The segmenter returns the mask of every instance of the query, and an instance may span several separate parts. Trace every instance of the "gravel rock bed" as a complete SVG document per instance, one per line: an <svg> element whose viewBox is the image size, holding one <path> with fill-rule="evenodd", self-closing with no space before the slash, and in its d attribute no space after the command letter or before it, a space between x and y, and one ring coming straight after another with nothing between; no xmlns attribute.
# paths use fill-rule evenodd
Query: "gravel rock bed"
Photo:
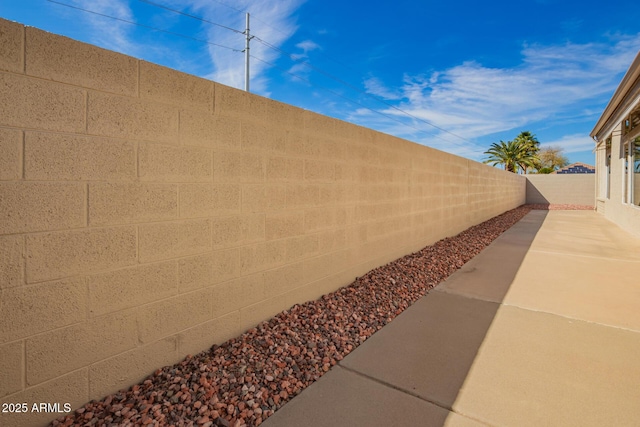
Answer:
<svg viewBox="0 0 640 427"><path fill-rule="evenodd" d="M466 230L456 236L443 239L428 247L373 270L356 279L353 283L315 301L298 304L239 336L209 350L187 358L177 364L159 369L142 382L98 401L93 401L72 413L51 422L51 426L102 426L165 425L205 427L220 426L258 426L279 408L319 378L369 337L467 262L530 211L532 206L522 206Z"/></svg>
<svg viewBox="0 0 640 427"><path fill-rule="evenodd" d="M529 207L534 210L594 210L593 206L586 205L568 204L529 204L524 206Z"/></svg>

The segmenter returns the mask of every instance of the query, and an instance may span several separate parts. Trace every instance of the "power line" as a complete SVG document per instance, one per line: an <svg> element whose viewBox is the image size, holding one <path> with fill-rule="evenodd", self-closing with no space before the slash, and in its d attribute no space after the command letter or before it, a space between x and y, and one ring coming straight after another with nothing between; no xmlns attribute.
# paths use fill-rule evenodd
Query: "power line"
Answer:
<svg viewBox="0 0 640 427"><path fill-rule="evenodd" d="M314 66L306 60L298 59L296 55L285 51L280 48L265 41L256 36L255 39L268 47L286 55L296 62L307 66L331 79L352 89L383 104L412 118L460 139L466 142L473 144L473 142L461 136L449 131L430 122L414 115L402 109L387 102L383 99L367 92L352 84L330 74Z"/></svg>
<svg viewBox="0 0 640 427"><path fill-rule="evenodd" d="M217 0L211 0L226 7L233 10L241 13L245 13L246 12L242 10L229 5L221 1Z"/></svg>
<svg viewBox="0 0 640 427"><path fill-rule="evenodd" d="M292 36L295 32L286 33L282 31L278 28L273 26L267 22L261 19L252 13L252 18L262 23L272 29L288 38ZM228 8L237 12L244 13L250 13L249 9L242 10L229 5L227 3L217 0L212 0L212 1ZM331 57L319 51L319 54L341 66L350 69L354 70L346 64Z"/></svg>
<svg viewBox="0 0 640 427"><path fill-rule="evenodd" d="M182 11L165 6L148 0L137 0L140 2L144 3L178 14L206 23L226 29L241 34L246 34L246 31L240 31L230 27L225 26L221 24L210 21L201 17L186 13ZM288 55L295 60L294 56L284 51L256 36L252 36L251 39L255 38L265 45ZM263 23L273 29L288 37L293 34L287 34L254 16L252 18ZM246 12L238 9L218 0L213 0L213 1L233 10L242 13ZM316 70L330 77L333 77L319 69ZM337 61L329 58L340 65L345 66Z"/></svg>
<svg viewBox="0 0 640 427"><path fill-rule="evenodd" d="M183 38L192 40L214 46L223 48L228 49L235 52L241 52L243 51L231 47L215 43L174 32L157 28L124 19L101 13L64 3L53 0L46 0L49 2L53 3L74 9L88 13L100 16L118 21L137 26L155 31L164 33Z"/></svg>
<svg viewBox="0 0 640 427"><path fill-rule="evenodd" d="M237 30L233 28L220 24L207 20L203 18L170 8L166 6L146 0L137 0L140 2L144 3L173 12L174 13L178 14L210 24L216 26L232 31L239 34L243 34L243 31Z"/></svg>
<svg viewBox="0 0 640 427"><path fill-rule="evenodd" d="M352 84L329 73L313 65L309 62L268 42L261 38L253 36L258 41L267 47L288 56L292 60L306 66L347 87L409 117L457 138L461 140L476 145L472 141L425 120L387 102L383 99L369 93ZM237 49L178 33L153 27L124 19L101 13L53 0L46 1L67 7L111 19L148 29L207 44L231 50L235 52L244 52ZM252 55L249 56L270 66L277 68L294 77L304 81L313 86L319 87L324 90L375 113L421 132L425 131L381 112L364 105L328 88L314 84L309 80L292 73L279 66ZM138 0L141 2L206 23L241 34L245 34L245 32L220 24L147 0ZM242 11L217 0L212 0L218 3L237 11ZM431 134L436 138L455 144L456 142Z"/></svg>
<svg viewBox="0 0 640 427"><path fill-rule="evenodd" d="M423 132L428 134L435 138L440 139L440 140L462 146L462 144L456 141L449 140L437 135L430 134L424 130L402 121L394 117L377 110L371 108L359 102L345 96L333 90L320 85L315 84L310 81L275 64L258 57L251 55L251 57L265 64L279 69L285 73L290 75L311 85L331 93L349 102L364 108L370 111L408 127L415 129L419 132Z"/></svg>
<svg viewBox="0 0 640 427"><path fill-rule="evenodd" d="M175 13L176 13L204 22L205 22L243 34L243 32L214 22L209 21L200 17L188 14L178 10L146 0L137 0ZM252 18L262 23L276 31L286 36L286 37L290 37L294 33L285 33L279 29L260 19L253 14L251 14ZM214 2L240 13L251 13L248 9L243 10L239 9L221 1L217 0L211 0Z"/></svg>
<svg viewBox="0 0 640 427"><path fill-rule="evenodd" d="M296 55L286 51L270 43L255 35L251 38L254 38L265 46L270 48L289 57L292 60L308 67L341 84L363 95L371 98L382 104L411 118L426 124L445 133L449 134L461 140L475 145L473 142L463 137L434 124L426 120L416 116L388 102L381 98L363 90L358 87L323 70L313 65L308 61L301 59ZM189 17L193 19L230 30L240 34L246 33L223 25L174 9L153 2L149 0L138 0L141 2L149 4L169 11L178 14ZM241 12L240 10L217 0L213 1L234 10Z"/></svg>
<svg viewBox="0 0 640 427"><path fill-rule="evenodd" d="M294 34L292 33L285 33L279 29L262 20L257 17L252 13L251 14L252 18L258 21L287 37L289 37ZM242 10L232 6L224 2L217 0L211 0L213 1L228 8L241 13L248 13L252 12L247 9Z"/></svg>

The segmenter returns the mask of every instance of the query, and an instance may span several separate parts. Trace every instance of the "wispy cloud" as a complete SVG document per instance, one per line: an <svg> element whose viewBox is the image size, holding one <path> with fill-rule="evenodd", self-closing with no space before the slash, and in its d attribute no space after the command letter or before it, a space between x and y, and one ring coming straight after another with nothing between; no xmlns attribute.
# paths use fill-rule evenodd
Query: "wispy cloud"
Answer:
<svg viewBox="0 0 640 427"><path fill-rule="evenodd" d="M92 42L105 48L131 55L137 55L138 51L138 45L131 40L130 35L132 28L131 24L111 19L96 14L84 13L81 18L91 25L92 29L90 33ZM121 0L74 0L69 3L77 7L120 19L130 21L134 21L134 17L127 1Z"/></svg>
<svg viewBox="0 0 640 427"><path fill-rule="evenodd" d="M243 11L248 11L251 15L251 29L250 33L274 46L278 47L292 35L297 29L296 19L294 13L302 4L305 0L243 0L234 2L233 7L225 6L220 3L207 0L191 0L181 3L183 7L188 4L206 19L243 31L245 27L245 15ZM211 45L209 52L214 71L208 77L218 82L235 87L240 88L244 86L244 54ZM278 57L280 53L254 39L250 44L250 54L260 59L251 59L251 90L268 96L268 81L263 71L269 67L268 63L273 63ZM240 50L244 49L244 35L211 25L206 31L209 41Z"/></svg>
<svg viewBox="0 0 640 427"><path fill-rule="evenodd" d="M305 55L312 51L320 49L320 45L310 40L306 40L296 44L296 47L302 50Z"/></svg>
<svg viewBox="0 0 640 427"><path fill-rule="evenodd" d="M398 90L393 90L385 86L381 80L375 77L370 77L366 79L365 78L364 83L365 89L368 93L386 100L397 100L402 99L403 95L402 91Z"/></svg>
<svg viewBox="0 0 640 427"><path fill-rule="evenodd" d="M562 147L565 153L570 153L581 152L591 150L594 148L594 142L589 136L582 134L573 134L564 136L558 140L541 143L541 147Z"/></svg>
<svg viewBox="0 0 640 427"><path fill-rule="evenodd" d="M611 44L567 44L556 46L531 45L522 47L522 64L511 68L490 68L472 60L451 68L420 76L405 76L402 86L398 88L385 87L379 79L371 78L364 81L368 93L388 99L399 100L397 106L415 116L469 139L520 128L529 124L544 122L547 127L587 113L596 119L601 110L640 47L640 34L631 36L612 36ZM463 154L478 150L471 143L465 149L459 140L453 149L447 142L435 138L431 145ZM556 143L568 149L588 146L571 135ZM373 116L369 111L361 111L351 117L365 126ZM407 118L402 119L431 132L427 124ZM402 117L401 112L386 108L385 114ZM394 122L387 127L396 133L399 129ZM414 130L406 129L401 135L412 135ZM437 137L452 139L450 135L440 133Z"/></svg>
<svg viewBox="0 0 640 427"><path fill-rule="evenodd" d="M241 0L227 3L209 0L153 0L159 4L182 11L187 11L206 20L237 30L236 32L204 22L182 18L189 21L192 31L176 30L157 23L179 23L178 15L156 8L157 15L151 15L142 21L150 21L149 25L184 34L191 37L208 40L211 44L206 47L210 62L208 67L194 67L193 60L166 46L148 45L135 36L136 27L127 23L88 13L83 14L82 18L91 25L91 42L109 49L161 63L169 62L174 66L181 63L190 64L189 68L213 70L203 77L237 88L244 87L244 57L245 37L242 33L245 29L245 11L251 13L251 35L256 37L250 42L251 63L251 91L269 96L269 84L265 71L272 66L267 63L273 63L282 54L268 45L278 48L296 32L297 28L295 13L305 0ZM75 6L127 21L139 22L141 18L134 15L129 0L70 0ZM309 52L320 47L312 41L308 40L297 44L301 57L306 58ZM227 46L233 49L226 49L215 45ZM147 10L153 10L153 6L147 6Z"/></svg>
<svg viewBox="0 0 640 427"><path fill-rule="evenodd" d="M293 53L290 56L292 60L297 61L293 66L289 68L288 73L302 78L307 79L311 73L312 69L308 64L309 62L309 52L321 49L320 45L310 40L306 40L296 44L295 47L301 52ZM295 79L292 75L292 79L299 81L299 79Z"/></svg>

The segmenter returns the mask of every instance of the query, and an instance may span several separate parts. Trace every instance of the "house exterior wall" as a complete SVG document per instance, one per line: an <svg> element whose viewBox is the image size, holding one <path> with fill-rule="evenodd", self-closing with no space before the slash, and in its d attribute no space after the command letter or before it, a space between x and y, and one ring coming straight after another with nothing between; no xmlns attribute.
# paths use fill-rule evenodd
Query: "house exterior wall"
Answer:
<svg viewBox="0 0 640 427"><path fill-rule="evenodd" d="M0 19L0 402L63 402L75 407L136 383L157 368L175 362L235 336L293 304L311 300L350 283L357 275L525 203L525 178L475 162L139 60ZM0 414L0 424L16 426L41 424L57 416L50 413Z"/></svg>
<svg viewBox="0 0 640 427"><path fill-rule="evenodd" d="M590 135L596 140L596 156L599 167L597 171L597 184L596 209L606 217L634 235L640 236L640 173L634 173L634 166L633 146L640 146L640 52L634 60ZM625 145L631 147L625 156Z"/></svg>
<svg viewBox="0 0 640 427"><path fill-rule="evenodd" d="M625 173L625 165L622 147L624 140L622 133L622 124L620 123L614 129L610 135L611 138L609 172L606 168L607 163L607 153L606 144L601 144L596 151L596 156L599 164L605 165L605 169L598 172L597 177L600 190L597 195L596 210L634 235L640 236L640 174L633 174L634 185L633 192L633 203L628 203L623 196L629 178Z"/></svg>
<svg viewBox="0 0 640 427"><path fill-rule="evenodd" d="M595 202L595 174L550 174L546 175L542 174L531 175L526 175L527 182L526 187L526 203L531 204L570 204L590 206L594 206Z"/></svg>

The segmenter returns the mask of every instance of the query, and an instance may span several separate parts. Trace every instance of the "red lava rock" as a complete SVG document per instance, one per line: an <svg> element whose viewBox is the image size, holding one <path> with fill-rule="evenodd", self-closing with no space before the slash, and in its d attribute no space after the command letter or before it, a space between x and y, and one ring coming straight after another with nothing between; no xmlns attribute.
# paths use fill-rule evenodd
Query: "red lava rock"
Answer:
<svg viewBox="0 0 640 427"><path fill-rule="evenodd" d="M529 204L524 206L534 210L594 210L594 206L587 205L565 204Z"/></svg>
<svg viewBox="0 0 640 427"><path fill-rule="evenodd" d="M93 401L72 413L53 421L52 426L164 425L209 427L258 426L276 410L311 384L368 338L476 255L532 209L557 209L557 205L528 205L512 210L390 263L375 269L355 279L353 283L317 300L295 305L237 337L194 356L187 356L182 362L159 369L141 383L107 397L101 401ZM581 209L585 207L563 205L564 208Z"/></svg>

